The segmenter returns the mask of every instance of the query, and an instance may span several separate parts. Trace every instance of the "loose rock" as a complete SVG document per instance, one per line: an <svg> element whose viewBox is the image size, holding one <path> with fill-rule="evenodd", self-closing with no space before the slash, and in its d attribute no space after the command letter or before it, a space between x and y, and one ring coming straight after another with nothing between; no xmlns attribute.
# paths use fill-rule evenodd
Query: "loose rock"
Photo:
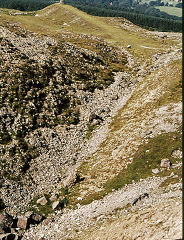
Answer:
<svg viewBox="0 0 184 240"><path fill-rule="evenodd" d="M47 199L44 197L46 196L43 197L39 199L38 199L36 203L42 205L42 206L47 204Z"/></svg>
<svg viewBox="0 0 184 240"><path fill-rule="evenodd" d="M41 222L43 219L44 218L40 215L36 213L33 213L32 217L31 215L31 221L32 219L33 223L37 223L37 224Z"/></svg>
<svg viewBox="0 0 184 240"><path fill-rule="evenodd" d="M69 187L70 185L70 187L74 185L76 181L77 177L77 173L75 172L71 172L67 178L66 179L65 181L64 179L63 186L65 187Z"/></svg>
<svg viewBox="0 0 184 240"><path fill-rule="evenodd" d="M171 156L175 158L180 158L181 160L182 156L182 151L178 150L175 150L173 151Z"/></svg>
<svg viewBox="0 0 184 240"><path fill-rule="evenodd" d="M162 159L161 161L161 165L159 165L163 168L167 168L171 166L172 164L170 160L166 158L167 159Z"/></svg>
<svg viewBox="0 0 184 240"><path fill-rule="evenodd" d="M29 211L25 213L25 217L29 218L33 215L33 211Z"/></svg>
<svg viewBox="0 0 184 240"><path fill-rule="evenodd" d="M61 203L59 201L55 201L52 205L52 209L55 210L61 208Z"/></svg>
<svg viewBox="0 0 184 240"><path fill-rule="evenodd" d="M152 169L152 172L155 174L159 173L159 171L156 167L156 169Z"/></svg>
<svg viewBox="0 0 184 240"><path fill-rule="evenodd" d="M49 199L51 201L56 201L57 200L57 196L56 195L52 195Z"/></svg>
<svg viewBox="0 0 184 240"><path fill-rule="evenodd" d="M28 222L28 218L24 216L19 216L18 218L17 227L22 229L26 229L27 227Z"/></svg>

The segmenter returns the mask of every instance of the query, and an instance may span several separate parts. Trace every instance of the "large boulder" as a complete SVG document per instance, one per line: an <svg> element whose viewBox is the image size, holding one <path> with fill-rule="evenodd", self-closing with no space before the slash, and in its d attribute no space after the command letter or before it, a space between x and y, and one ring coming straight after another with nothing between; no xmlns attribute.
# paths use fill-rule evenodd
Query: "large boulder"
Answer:
<svg viewBox="0 0 184 240"><path fill-rule="evenodd" d="M28 218L25 216L18 216L17 227L21 229L25 229L23 230L27 229L28 225Z"/></svg>
<svg viewBox="0 0 184 240"><path fill-rule="evenodd" d="M25 230L29 228L31 224L38 224L43 220L43 216L40 215L31 211L27 212L26 211L25 215L21 216L18 217L17 226L19 228L23 230Z"/></svg>

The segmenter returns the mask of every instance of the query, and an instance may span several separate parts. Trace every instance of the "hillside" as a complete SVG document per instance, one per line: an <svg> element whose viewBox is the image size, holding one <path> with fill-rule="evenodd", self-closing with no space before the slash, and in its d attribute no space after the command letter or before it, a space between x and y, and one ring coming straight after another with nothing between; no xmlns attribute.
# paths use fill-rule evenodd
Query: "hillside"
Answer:
<svg viewBox="0 0 184 240"><path fill-rule="evenodd" d="M12 237L12 239L50 239L146 239L181 238L181 113L181 33L151 32L143 29L122 18L107 18L91 16L71 6L58 4L54 4L36 12L23 12L14 10L0 9L0 61L1 67L0 118L0 152L1 156L0 195L0 237ZM167 159L164 166L160 166L163 159Z"/></svg>
<svg viewBox="0 0 184 240"><path fill-rule="evenodd" d="M64 3L71 5L91 15L105 17L121 17L125 18L135 24L149 30L172 32L181 32L182 27L181 14L182 3L175 2L176 7L173 6L173 2L161 1L161 0L152 1L148 0L146 1L138 0L140 1L128 0L107 1L105 0L101 1L97 0L97 1L86 0L85 2L82 0L65 0Z"/></svg>

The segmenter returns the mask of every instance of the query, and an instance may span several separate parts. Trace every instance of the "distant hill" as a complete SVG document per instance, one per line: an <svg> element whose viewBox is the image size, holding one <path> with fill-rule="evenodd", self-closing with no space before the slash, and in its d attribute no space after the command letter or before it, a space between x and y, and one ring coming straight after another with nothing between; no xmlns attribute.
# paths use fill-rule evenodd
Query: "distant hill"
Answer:
<svg viewBox="0 0 184 240"><path fill-rule="evenodd" d="M127 19L135 24L150 30L167 31L181 32L182 26L181 17L170 15L165 12L161 12L159 9L155 8L150 5L146 3L135 2L131 0L123 1L122 2L118 1L96 1L86 0L85 2L82 0L65 0L65 3L73 6L92 15L107 17L123 17Z"/></svg>
<svg viewBox="0 0 184 240"><path fill-rule="evenodd" d="M178 19L174 17L178 16L181 17L181 15L175 14L176 10L174 9L177 9L181 11L182 6L182 2L179 2L182 0L176 0L178 1L172 0L172 4L166 0L120 0L115 1L113 0L99 0L101 1L93 0L95 1L89 0L84 0L86 1L80 0L65 0L65 3L73 3L77 4L86 5L90 4L103 7L104 6L111 9L115 8L118 10L122 9L134 11L146 14L149 14L153 16L176 19ZM160 12L157 7L165 7L163 6L169 7L170 11L168 12L164 10L162 11L160 8ZM173 8L173 13L172 11Z"/></svg>
<svg viewBox="0 0 184 240"><path fill-rule="evenodd" d="M159 6L163 7L165 3L160 0L155 1L151 1L137 0L139 1L131 0L124 0L126 1L118 0L117 1L111 0L65 0L64 3L71 5L75 7L92 15L108 17L123 17L140 26L146 28L150 30L169 31L180 32L182 28L181 20L181 16L178 12L179 8L174 11L178 13L171 15L172 11L160 11ZM0 0L0 7L4 8L20 10L21 11L34 11L42 9L50 5L60 1L48 0Z"/></svg>

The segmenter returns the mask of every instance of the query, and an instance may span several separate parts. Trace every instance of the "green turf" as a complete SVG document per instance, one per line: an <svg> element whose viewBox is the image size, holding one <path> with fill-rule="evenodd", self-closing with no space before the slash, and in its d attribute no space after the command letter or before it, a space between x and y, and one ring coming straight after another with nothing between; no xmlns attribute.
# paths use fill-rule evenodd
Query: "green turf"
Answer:
<svg viewBox="0 0 184 240"><path fill-rule="evenodd" d="M180 17L182 17L182 8L171 7L167 6L161 6L157 7L154 7L160 10L161 11L168 13L168 14Z"/></svg>

